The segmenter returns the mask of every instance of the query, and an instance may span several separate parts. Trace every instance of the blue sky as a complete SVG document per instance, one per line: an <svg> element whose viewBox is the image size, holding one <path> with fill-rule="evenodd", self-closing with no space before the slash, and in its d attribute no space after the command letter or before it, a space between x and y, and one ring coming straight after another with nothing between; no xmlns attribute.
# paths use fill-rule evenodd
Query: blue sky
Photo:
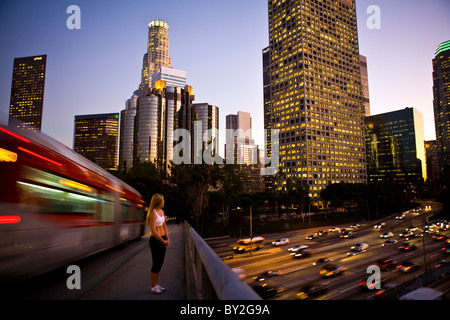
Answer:
<svg viewBox="0 0 450 320"><path fill-rule="evenodd" d="M0 5L0 115L0 121L5 122L8 117L13 61L15 57L48 54L42 131L72 148L73 141L73 121L75 115L120 112L125 102L139 86L143 55L146 51L148 22L155 19L165 20L169 25L170 51L173 67L187 72L187 82L194 87L195 102L207 102L220 108L220 131L224 132L226 115L244 111L250 112L253 119L253 134L258 144L263 145L262 49L268 45L267 0L183 0L145 1L135 0L53 1L1 0ZM424 116L426 140L435 139L432 99L432 60L438 43L450 40L450 0L357 0L360 53L368 57L370 95L372 114L376 114L411 107L417 108ZM74 4L81 8L81 30L67 30L66 21L70 15L66 13L67 7ZM370 30L365 24L370 15L366 11L370 5L379 5L381 16L381 30Z"/></svg>

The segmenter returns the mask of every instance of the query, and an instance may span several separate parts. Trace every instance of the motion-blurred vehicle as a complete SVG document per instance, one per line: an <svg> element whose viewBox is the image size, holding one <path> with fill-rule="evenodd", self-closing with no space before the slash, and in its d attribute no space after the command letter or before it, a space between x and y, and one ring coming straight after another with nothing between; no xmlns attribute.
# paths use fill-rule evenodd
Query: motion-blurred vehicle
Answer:
<svg viewBox="0 0 450 320"><path fill-rule="evenodd" d="M432 236L433 240L438 241L443 241L447 240L447 236L446 236L442 234L436 234Z"/></svg>
<svg viewBox="0 0 450 320"><path fill-rule="evenodd" d="M398 262L390 259L382 259L377 261L377 265L380 269L382 271L387 271L396 268L397 263Z"/></svg>
<svg viewBox="0 0 450 320"><path fill-rule="evenodd" d="M361 248L356 248L352 249L348 252L347 253L348 256L352 256L360 254L366 252L366 250Z"/></svg>
<svg viewBox="0 0 450 320"><path fill-rule="evenodd" d="M320 237L327 236L328 234L328 232L323 230L319 230L317 233L318 236Z"/></svg>
<svg viewBox="0 0 450 320"><path fill-rule="evenodd" d="M332 232L339 232L340 230L340 228L336 227L332 227L334 228L331 228L327 231Z"/></svg>
<svg viewBox="0 0 450 320"><path fill-rule="evenodd" d="M401 215L395 217L396 220L401 220L405 218L407 216L405 214L401 214Z"/></svg>
<svg viewBox="0 0 450 320"><path fill-rule="evenodd" d="M404 232L403 230L400 234L399 232L399 237L401 238L405 238L409 237L414 234L412 231L406 230Z"/></svg>
<svg viewBox="0 0 450 320"><path fill-rule="evenodd" d="M411 262L406 261L398 265L396 268L404 273L406 273L414 271L420 268L419 267L419 266Z"/></svg>
<svg viewBox="0 0 450 320"><path fill-rule="evenodd" d="M272 278L280 275L281 273L280 271L276 271L270 270L261 273L257 276L253 278L256 282L260 282L265 281Z"/></svg>
<svg viewBox="0 0 450 320"><path fill-rule="evenodd" d="M373 228L376 229L381 229L384 225L385 227L385 223L383 222L381 223L375 224Z"/></svg>
<svg viewBox="0 0 450 320"><path fill-rule="evenodd" d="M304 286L295 294L295 298L298 299L303 300L308 299L312 299L319 296L324 294L328 291L328 287L326 285L322 284L308 284Z"/></svg>
<svg viewBox="0 0 450 320"><path fill-rule="evenodd" d="M443 253L448 254L450 254L450 245L448 245L442 248Z"/></svg>
<svg viewBox="0 0 450 320"><path fill-rule="evenodd" d="M315 265L320 265L330 262L332 262L332 259L328 258L321 258L319 259L312 264Z"/></svg>
<svg viewBox="0 0 450 320"><path fill-rule="evenodd" d="M398 241L394 239L388 239L390 240L386 240L382 245L383 246L390 246L395 244L399 242Z"/></svg>
<svg viewBox="0 0 450 320"><path fill-rule="evenodd" d="M401 251L407 252L406 251L416 250L415 249L417 248L416 245L415 245L411 243L404 243L397 248Z"/></svg>
<svg viewBox="0 0 450 320"><path fill-rule="evenodd" d="M253 290L263 299L268 299L273 297L279 294L284 291L284 289L280 287L271 284L265 283L259 283L253 286Z"/></svg>
<svg viewBox="0 0 450 320"><path fill-rule="evenodd" d="M253 237L251 240L250 238L242 239L238 240L233 246L233 250L236 252L240 253L255 250L262 249L260 248L264 247L265 239L262 237Z"/></svg>
<svg viewBox="0 0 450 320"><path fill-rule="evenodd" d="M313 240L319 237L318 236L317 234L312 234L307 236L306 235L306 240Z"/></svg>
<svg viewBox="0 0 450 320"><path fill-rule="evenodd" d="M346 267L340 266L338 267L332 264L327 264L329 265L325 265L324 268L320 271L320 275L324 277L329 277L339 275L346 271L347 269Z"/></svg>
<svg viewBox="0 0 450 320"><path fill-rule="evenodd" d="M283 239L278 239L272 242L272 245L277 246L283 246L289 244L289 242L290 242L288 238L281 238Z"/></svg>
<svg viewBox="0 0 450 320"><path fill-rule="evenodd" d="M40 132L25 131L12 126L0 126L0 282L26 279L42 274L134 239L139 239L145 233L145 203L140 193L122 181L66 146Z"/></svg>
<svg viewBox="0 0 450 320"><path fill-rule="evenodd" d="M296 258L301 258L306 257L311 255L311 250L309 249L300 249L302 250L297 250L297 251L293 253L293 257Z"/></svg>
<svg viewBox="0 0 450 320"><path fill-rule="evenodd" d="M380 238L384 238L384 239L392 237L394 237L394 234L391 232L386 232L388 233L384 233L380 235Z"/></svg>
<svg viewBox="0 0 450 320"><path fill-rule="evenodd" d="M341 232L340 238L342 239L346 239L354 237L354 233L351 231L346 231L342 233Z"/></svg>
<svg viewBox="0 0 450 320"><path fill-rule="evenodd" d="M366 290L373 290L377 289L380 290L386 281L386 279L382 278L376 278L373 282L369 282L368 284L367 279L369 278L364 278L358 283L359 288Z"/></svg>
<svg viewBox="0 0 450 320"><path fill-rule="evenodd" d="M288 249L288 251L294 252L298 250L309 248L309 246L305 245L296 245Z"/></svg>
<svg viewBox="0 0 450 320"><path fill-rule="evenodd" d="M369 248L369 245L366 243L359 243L354 245L350 248L353 249L363 249L365 250Z"/></svg>

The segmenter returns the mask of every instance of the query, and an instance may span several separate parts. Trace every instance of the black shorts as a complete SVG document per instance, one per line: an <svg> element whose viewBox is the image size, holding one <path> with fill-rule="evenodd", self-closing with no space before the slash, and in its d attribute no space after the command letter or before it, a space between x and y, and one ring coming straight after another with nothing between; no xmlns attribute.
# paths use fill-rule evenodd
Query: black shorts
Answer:
<svg viewBox="0 0 450 320"><path fill-rule="evenodd" d="M149 240L149 244L152 256L153 263L151 271L153 273L158 273L161 269L164 261L166 250L166 248L163 243L155 238L155 237L151 236ZM165 240L167 240L166 236L161 237Z"/></svg>

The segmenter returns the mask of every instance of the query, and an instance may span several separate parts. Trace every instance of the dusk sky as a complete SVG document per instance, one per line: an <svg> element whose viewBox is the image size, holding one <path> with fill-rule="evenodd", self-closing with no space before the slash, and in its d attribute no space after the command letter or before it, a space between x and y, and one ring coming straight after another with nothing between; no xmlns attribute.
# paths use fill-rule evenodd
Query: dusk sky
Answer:
<svg viewBox="0 0 450 320"><path fill-rule="evenodd" d="M225 116L240 111L250 112L253 119L253 134L257 144L264 148L263 117L262 51L268 44L268 11L267 0L151 0L39 1L16 0L12 1L0 0L0 122L7 123L8 119L13 64L14 58L47 54L47 64L42 131L70 147L73 145L74 115L120 112L124 108L125 102L139 86L143 55L146 51L149 22L158 18L169 23L170 53L173 67L187 72L187 83L194 87L195 103L206 102L219 107L221 140L219 144L224 144ZM450 0L357 0L360 54L367 56L370 92L371 114L377 114L412 107L416 108L424 115L426 141L435 139L432 85L432 61L438 43L450 40ZM70 15L66 11L71 4L81 8L81 30L69 30L65 24ZM370 30L365 23L372 14L366 12L370 5L379 6L381 15L380 29Z"/></svg>

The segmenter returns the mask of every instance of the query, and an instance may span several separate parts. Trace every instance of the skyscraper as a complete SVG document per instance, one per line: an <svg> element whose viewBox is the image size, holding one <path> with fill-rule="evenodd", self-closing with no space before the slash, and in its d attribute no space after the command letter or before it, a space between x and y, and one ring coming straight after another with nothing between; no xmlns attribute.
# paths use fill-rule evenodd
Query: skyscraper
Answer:
<svg viewBox="0 0 450 320"><path fill-rule="evenodd" d="M417 183L427 178L425 149L423 115L414 108L404 108L406 109L365 117L366 133L367 163L368 177L368 181L373 183L382 182L390 182L394 181L405 184L417 187Z"/></svg>
<svg viewBox="0 0 450 320"><path fill-rule="evenodd" d="M239 111L236 115L232 114L226 116L226 127L227 131L225 151L226 161L227 164L236 164L245 178L244 188L244 192L250 193L255 192L260 192L264 191L264 181L261 174L261 168L262 162L259 158L259 153L258 146L254 144L254 140L252 138L252 120L249 113ZM233 131L233 135L227 135Z"/></svg>
<svg viewBox="0 0 450 320"><path fill-rule="evenodd" d="M125 105L125 109L121 111L120 122L120 129L119 152L119 168L120 172L127 172L133 165L133 152L134 140L135 122L135 118L137 109L138 93L137 89L133 94L131 98L127 100Z"/></svg>
<svg viewBox="0 0 450 320"><path fill-rule="evenodd" d="M30 126L41 131L42 119L42 114L44 95L45 78L47 55L41 55L35 56L19 58L14 59L10 104L9 120L10 124L14 123L15 126L20 127ZM20 120L15 122L15 119Z"/></svg>
<svg viewBox="0 0 450 320"><path fill-rule="evenodd" d="M433 61L433 100L435 123L437 148L438 152L439 176L443 175L443 170L450 170L450 41L447 41L440 44L437 49Z"/></svg>
<svg viewBox="0 0 450 320"><path fill-rule="evenodd" d="M74 150L106 170L117 170L118 150L119 113L112 113L108 114L81 115L75 116L74 143Z"/></svg>
<svg viewBox="0 0 450 320"><path fill-rule="evenodd" d="M364 125L364 110L359 57L359 49L355 0L325 0L321 1L293 0L268 0L269 24L269 47L263 51L264 69L270 77L269 101L265 105L265 128L279 129L280 136L279 149L280 169L286 178L291 177L301 179L309 184L311 197L318 204L321 190L331 183L365 183L367 179L365 156ZM277 188L283 189L284 180ZM265 148L270 151L270 144Z"/></svg>
<svg viewBox="0 0 450 320"><path fill-rule="evenodd" d="M171 58L169 56L169 32L168 34L169 27L167 23L161 20L154 20L149 23L149 26L147 51L143 59L143 66L141 78L140 90L142 91L152 86L152 76L159 68L164 67L172 68Z"/></svg>

